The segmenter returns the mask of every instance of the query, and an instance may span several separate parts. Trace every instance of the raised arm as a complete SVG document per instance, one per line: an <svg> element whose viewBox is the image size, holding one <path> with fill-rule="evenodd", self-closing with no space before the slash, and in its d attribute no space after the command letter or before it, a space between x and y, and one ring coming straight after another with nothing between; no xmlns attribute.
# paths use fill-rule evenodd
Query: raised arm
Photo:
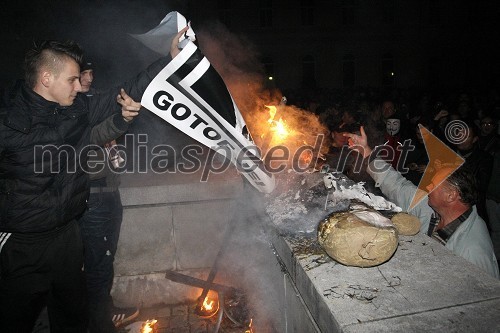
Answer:
<svg viewBox="0 0 500 333"><path fill-rule="evenodd" d="M130 123L139 113L141 106L141 104L135 101L122 89L116 97L116 101L121 107L121 114L116 113L110 116L103 121L92 128L91 133L91 143L101 146L108 142L117 138L126 132Z"/></svg>

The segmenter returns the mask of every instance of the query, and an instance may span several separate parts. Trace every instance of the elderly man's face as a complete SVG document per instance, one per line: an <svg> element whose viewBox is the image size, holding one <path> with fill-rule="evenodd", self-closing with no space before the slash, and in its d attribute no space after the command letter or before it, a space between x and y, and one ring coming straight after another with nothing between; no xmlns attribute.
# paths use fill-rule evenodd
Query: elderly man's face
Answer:
<svg viewBox="0 0 500 333"><path fill-rule="evenodd" d="M426 188L429 193L428 196L428 204L431 208L439 210L446 202L447 198L450 193L452 189L450 184L446 180L449 175L454 171L454 169L448 168L443 168L436 172L430 183Z"/></svg>

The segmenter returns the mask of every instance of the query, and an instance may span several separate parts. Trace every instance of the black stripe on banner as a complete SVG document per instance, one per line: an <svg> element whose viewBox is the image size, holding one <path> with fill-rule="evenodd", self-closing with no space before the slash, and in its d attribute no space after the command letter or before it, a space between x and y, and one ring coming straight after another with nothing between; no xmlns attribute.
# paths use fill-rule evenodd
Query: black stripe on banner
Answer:
<svg viewBox="0 0 500 333"><path fill-rule="evenodd" d="M178 82L174 82L170 81L170 76L167 80L167 82L168 82L174 86L177 90L185 96L192 102L211 119L216 123L221 131L222 131L237 144L241 148L245 147L241 142L230 133L222 123L220 123L218 119L208 110L193 96L181 86Z"/></svg>
<svg viewBox="0 0 500 333"><path fill-rule="evenodd" d="M178 68L173 74L171 77L179 82L180 81L186 77L203 59L203 55L199 55L201 54L197 48L196 51L187 59L185 63Z"/></svg>
<svg viewBox="0 0 500 333"><path fill-rule="evenodd" d="M214 110L230 124L234 127L236 126L236 119L234 106L228 90L223 80L211 64L208 69L191 88L196 91L198 95L202 97ZM169 77L168 82L172 83L173 82L178 83L194 70L197 65L204 59L204 56L198 48L197 48L195 52L189 57L185 63L181 66Z"/></svg>
<svg viewBox="0 0 500 333"><path fill-rule="evenodd" d="M185 96L192 102L211 119L217 124L220 130L224 132L227 136L241 148L246 148L246 146L242 144L240 140L233 136L231 132L229 132L223 124L219 122L219 120L196 99L177 82L170 81L170 77L166 79L170 84ZM245 149L248 155L253 161L257 161L256 166L261 170L268 176L271 177L271 173L267 171L262 160L255 155L249 150Z"/></svg>

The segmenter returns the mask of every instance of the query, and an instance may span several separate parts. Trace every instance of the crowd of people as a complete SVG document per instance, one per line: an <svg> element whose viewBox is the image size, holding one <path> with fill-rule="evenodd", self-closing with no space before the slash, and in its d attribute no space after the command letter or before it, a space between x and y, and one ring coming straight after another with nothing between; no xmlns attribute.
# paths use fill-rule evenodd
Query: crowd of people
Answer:
<svg viewBox="0 0 500 333"><path fill-rule="evenodd" d="M325 163L356 181L364 181L368 190L384 194L406 209L410 205L402 191L415 192L418 188L427 190L429 203L424 210L425 214L418 215L424 225L424 232L431 236L442 230L446 230L447 222L429 228L434 211L436 221L446 221L445 203L456 212L458 205L464 214L448 220L449 224L458 219L461 223L455 222L444 243L458 254L478 265L498 279L498 264L495 258L493 265L491 258L500 255L500 214L498 182L498 174L500 163L500 147L499 130L500 96L493 91L486 94L480 94L461 91L445 94L431 94L420 91L406 91L384 95L373 89L365 89L346 95L337 102L324 99L317 95L310 99L314 102L302 103L302 107L316 114L328 128L331 134L330 148ZM357 158L345 153L360 143L349 142L346 138L355 138L365 145L364 151L382 147L386 153L380 159L391 165L394 172L387 178L359 169ZM423 136L427 130L464 161L457 171L448 170L444 162L438 159L430 161ZM436 189L441 187L437 179L445 183L448 189L455 188L459 201L440 201L436 204ZM471 223L471 218L475 228L484 223L486 234L482 229L458 245L453 245ZM472 246L490 244L492 249L483 249L471 259ZM424 172L432 175L432 182L419 187ZM451 173L450 179L457 177L458 187L443 176L443 169ZM390 183L375 187L376 179L390 179ZM401 186L397 188L392 187L397 181ZM324 96L336 96L330 92ZM468 197L471 191L473 199ZM448 192L449 198L454 197Z"/></svg>

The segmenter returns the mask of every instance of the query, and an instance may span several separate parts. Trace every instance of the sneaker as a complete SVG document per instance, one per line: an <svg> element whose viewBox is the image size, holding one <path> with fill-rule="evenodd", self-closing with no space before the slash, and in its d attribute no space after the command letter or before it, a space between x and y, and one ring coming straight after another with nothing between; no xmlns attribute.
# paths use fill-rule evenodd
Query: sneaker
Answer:
<svg viewBox="0 0 500 333"><path fill-rule="evenodd" d="M121 308L117 307L113 307L111 311L112 316L112 320L116 328L138 317L139 313L139 309L135 307L125 308Z"/></svg>

